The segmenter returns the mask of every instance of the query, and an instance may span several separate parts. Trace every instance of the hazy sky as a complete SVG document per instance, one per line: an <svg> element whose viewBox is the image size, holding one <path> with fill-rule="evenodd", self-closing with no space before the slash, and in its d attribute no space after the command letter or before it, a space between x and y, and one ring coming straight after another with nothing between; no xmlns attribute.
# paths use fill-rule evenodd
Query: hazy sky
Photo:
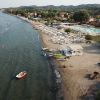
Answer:
<svg viewBox="0 0 100 100"><path fill-rule="evenodd" d="M46 5L73 5L86 4L100 4L100 0L0 0L0 8L11 7L21 6L24 5L22 6L26 5L24 6L33 5L43 6Z"/></svg>

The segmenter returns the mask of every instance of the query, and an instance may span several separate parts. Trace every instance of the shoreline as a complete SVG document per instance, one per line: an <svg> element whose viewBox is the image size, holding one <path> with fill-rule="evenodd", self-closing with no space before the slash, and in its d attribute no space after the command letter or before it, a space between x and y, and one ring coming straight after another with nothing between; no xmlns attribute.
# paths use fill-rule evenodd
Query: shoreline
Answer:
<svg viewBox="0 0 100 100"><path fill-rule="evenodd" d="M62 67L61 64L57 60L53 59L49 59L48 62L50 63L52 71L54 75L54 80L55 80L56 86L55 88L58 88L59 87L59 89L56 91L56 100L66 100L65 98L68 97L68 94L67 95L65 94L64 96L64 84L62 80L62 77L60 73L62 72L58 69L60 65L60 67ZM40 38L41 39L41 43L43 48L48 48L48 46L44 40L43 37L44 32L42 32L42 30L38 29L34 24L32 24L33 28L37 29L38 32L39 32ZM60 77L61 83L60 84L58 83L58 86L57 85L56 79L57 79L56 77L57 77L54 71L56 70L57 72L59 72L59 73L61 77ZM65 96L66 95L66 97Z"/></svg>
<svg viewBox="0 0 100 100"><path fill-rule="evenodd" d="M95 53L96 61L95 59L91 60L94 62L90 62L86 64L84 64L88 61L86 60L92 59L90 58L94 57L94 54L88 54L88 52L84 52L84 59L83 59L82 58L82 56L78 57L73 57L69 60L64 62L56 61L56 66L55 66L57 70L58 70L61 75L62 84L60 85L62 85L63 93L64 97L63 95L63 100L86 100L87 98L90 99L90 98L93 99L94 100L94 96L91 98L91 95L93 92L91 88L90 87L98 82L99 82L99 80L95 80L91 81L87 79L85 79L85 75L88 75L88 73L93 73L93 71L98 71L100 72L99 68L95 68L97 67L93 64L99 61L99 56L100 55L96 54ZM35 23L33 23L33 25L39 32L41 36L43 44L45 44L45 47L51 49L49 48L53 48L53 50L56 46L56 44L52 44L49 40L49 36L46 36L48 35L44 33L41 29L37 28L38 26L39 25L35 26ZM77 63L73 61L75 60L80 60L79 65L75 64ZM85 48L91 45L82 44ZM66 65L66 68L62 68L63 65ZM82 68L77 67L77 66L81 65L79 66L83 65L82 66ZM84 61L84 63L82 64L81 63L82 60ZM86 58L89 56L89 59ZM88 93L90 93L90 92L91 90L91 94ZM91 70L90 68L91 65ZM95 48L94 46L93 48ZM72 64L73 62L73 66ZM97 86L96 84L95 86ZM84 67L85 66L87 67Z"/></svg>
<svg viewBox="0 0 100 100"><path fill-rule="evenodd" d="M59 98L57 98L57 100L86 100L90 99L94 100L94 90L90 88L93 86L93 87L95 86L97 90L98 90L96 86L97 86L97 82L100 82L100 80L89 80L88 78L84 78L88 76L85 76L94 72L94 71L98 71L100 74L100 71L98 67L97 68L96 63L100 60L99 58L100 50L99 52L97 47L97 54L93 54L86 51L85 51L83 56L75 57L70 57L72 58L64 62L62 62L54 60L53 61L51 65L53 64L57 65L54 67L61 75L61 79L62 83L61 86L61 90L57 92L58 97L59 97L60 92L64 93L63 94L63 97L59 99ZM57 46L49 41L49 38L45 32L39 28L38 22L30 21L32 22L28 21L35 29L39 32L41 41L42 43L40 44L44 47L49 48L53 48L53 49L58 47L59 45ZM86 50L90 49L91 51L92 45L89 44L89 45L83 44L83 45L85 49ZM64 68L61 67L64 65L66 65L66 67ZM75 62L80 61L77 63ZM92 48L94 49L95 47ZM92 94L92 98L91 96ZM93 45L94 46L96 45Z"/></svg>
<svg viewBox="0 0 100 100"><path fill-rule="evenodd" d="M51 68L53 76L53 78L55 82L53 91L56 91L54 93L56 96L56 100L63 100L63 98L62 85L61 87L62 83L58 84L60 83L57 83L56 79L57 81L57 76L55 72L56 70L58 73L57 67L58 63L57 62L55 63L54 59L49 59L47 58L49 64ZM47 47L46 43L44 42L42 34L44 33L40 30L36 28L38 27L34 26L34 25L31 20L27 20L27 18L23 19L23 17L17 16L16 17L25 21L31 24L33 28L37 30L38 31L41 43L41 46L43 47ZM41 49L42 49L43 48L41 48ZM60 79L61 81L61 78Z"/></svg>
<svg viewBox="0 0 100 100"><path fill-rule="evenodd" d="M56 96L56 100L63 100L63 93L62 86L62 82L60 83L61 84L57 83L57 76L55 72L56 70L58 72L57 68L58 64L58 62L55 62L55 60L51 58L52 59L49 59L47 58L48 61L52 71L54 82L55 80L55 83L54 88L56 89L52 89L55 91ZM37 30L39 33L39 35L41 42L42 47L44 48L48 47L44 41L43 38L42 34L44 33L40 30L38 28ZM59 78L60 81L63 79ZM35 27L33 24L33 29ZM60 93L60 97L59 95ZM41 49L42 49L42 48L41 47Z"/></svg>

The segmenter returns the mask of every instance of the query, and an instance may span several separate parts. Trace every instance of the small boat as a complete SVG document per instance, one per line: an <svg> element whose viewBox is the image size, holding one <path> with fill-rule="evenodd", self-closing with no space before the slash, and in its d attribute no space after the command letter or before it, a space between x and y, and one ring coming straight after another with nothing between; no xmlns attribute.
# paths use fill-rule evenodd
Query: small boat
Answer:
<svg viewBox="0 0 100 100"><path fill-rule="evenodd" d="M42 48L42 51L48 51L50 49L46 48Z"/></svg>
<svg viewBox="0 0 100 100"><path fill-rule="evenodd" d="M21 79L25 77L27 74L27 72L25 71L23 71L18 74L16 76L17 79Z"/></svg>

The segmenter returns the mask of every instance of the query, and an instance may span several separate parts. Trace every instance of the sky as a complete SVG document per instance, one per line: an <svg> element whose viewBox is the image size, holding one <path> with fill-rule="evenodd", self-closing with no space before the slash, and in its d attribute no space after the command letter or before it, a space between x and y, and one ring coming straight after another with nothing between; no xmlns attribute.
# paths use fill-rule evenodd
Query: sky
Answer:
<svg viewBox="0 0 100 100"><path fill-rule="evenodd" d="M0 8L16 7L20 6L24 6L35 5L40 6L53 5L57 6L60 5L74 5L87 4L100 4L100 0L0 0Z"/></svg>

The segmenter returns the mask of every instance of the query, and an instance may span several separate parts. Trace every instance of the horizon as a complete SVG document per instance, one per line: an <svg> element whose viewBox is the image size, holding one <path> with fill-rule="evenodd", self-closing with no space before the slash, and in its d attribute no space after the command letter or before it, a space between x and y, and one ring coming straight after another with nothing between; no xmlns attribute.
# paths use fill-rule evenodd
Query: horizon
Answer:
<svg viewBox="0 0 100 100"><path fill-rule="evenodd" d="M9 8L13 7L28 6L50 6L48 5L57 6L76 6L80 5L93 4L100 4L100 1L96 0L95 1L93 0L83 0L85 1L81 0L77 0L77 3L76 0L66 0L68 1L60 0L55 1L51 0L41 0L43 1L37 0L39 1L35 0L28 0L30 1L22 0L9 0L11 1L4 0L0 0L0 8Z"/></svg>
<svg viewBox="0 0 100 100"><path fill-rule="evenodd" d="M11 8L24 7L34 6L39 7L52 6L58 7L59 6L74 6L87 5L93 5L97 4L95 5L100 5L100 4L98 4L94 3L94 4L84 4L72 5L25 5L15 6L11 7L13 6L9 7L1 8L0 9Z"/></svg>
<svg viewBox="0 0 100 100"><path fill-rule="evenodd" d="M52 6L56 6L54 7L61 6L74 6L87 5L93 5L97 4L95 5L100 5L100 4L98 4L94 3L94 4L85 4L73 5L27 5L15 6L18 7L22 7L26 6L24 7L33 6L39 7ZM12 7L7 7L10 8L14 8Z"/></svg>

